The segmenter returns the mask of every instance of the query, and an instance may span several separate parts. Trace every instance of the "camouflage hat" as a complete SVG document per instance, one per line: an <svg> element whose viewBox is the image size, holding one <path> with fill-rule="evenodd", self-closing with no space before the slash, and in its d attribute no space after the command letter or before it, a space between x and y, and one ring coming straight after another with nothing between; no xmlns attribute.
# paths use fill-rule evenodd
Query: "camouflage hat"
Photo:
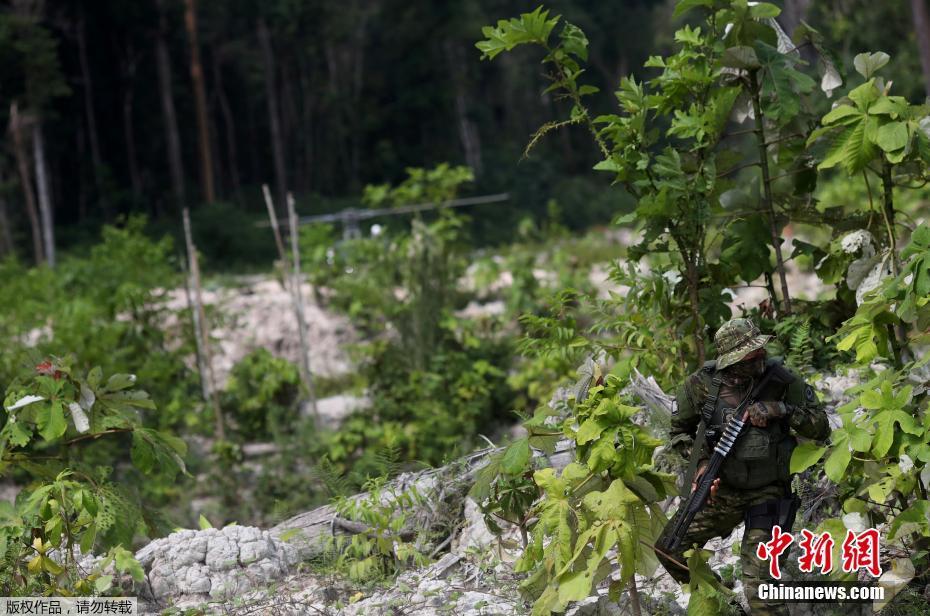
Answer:
<svg viewBox="0 0 930 616"><path fill-rule="evenodd" d="M750 319L742 318L734 318L722 325L716 333L714 341L717 351L716 369L722 369L737 363L748 354L763 347L773 336L763 335L759 329Z"/></svg>

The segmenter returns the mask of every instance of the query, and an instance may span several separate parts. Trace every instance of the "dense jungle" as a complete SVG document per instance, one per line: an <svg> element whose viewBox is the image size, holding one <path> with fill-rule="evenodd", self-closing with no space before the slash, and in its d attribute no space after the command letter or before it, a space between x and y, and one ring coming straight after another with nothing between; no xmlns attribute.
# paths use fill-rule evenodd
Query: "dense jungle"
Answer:
<svg viewBox="0 0 930 616"><path fill-rule="evenodd" d="M799 503L792 526L838 538L824 549L838 564L849 556L841 537L876 529L878 571L805 571L794 552L784 567L790 581L871 584L883 597L863 604L791 603L777 614L927 614L930 589L930 13L929 0L555 0L548 2L347 0L5 0L0 7L0 372L0 597L137 597L139 614L430 614L707 615L769 614L747 599L742 526L685 552L690 580L679 584L659 562L654 546L688 494L689 460L676 449L675 426L696 373L723 355L723 324L747 317L765 337L765 349L806 385L806 403L826 416L828 437L803 438L780 459Z"/></svg>

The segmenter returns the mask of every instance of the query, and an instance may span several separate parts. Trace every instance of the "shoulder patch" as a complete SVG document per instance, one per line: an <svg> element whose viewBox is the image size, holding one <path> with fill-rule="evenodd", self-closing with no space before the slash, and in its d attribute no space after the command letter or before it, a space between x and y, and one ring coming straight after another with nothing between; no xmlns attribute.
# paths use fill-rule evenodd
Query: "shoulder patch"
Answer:
<svg viewBox="0 0 930 616"><path fill-rule="evenodd" d="M806 384L805 389L805 397L807 400L812 402L816 400L816 395L812 386Z"/></svg>

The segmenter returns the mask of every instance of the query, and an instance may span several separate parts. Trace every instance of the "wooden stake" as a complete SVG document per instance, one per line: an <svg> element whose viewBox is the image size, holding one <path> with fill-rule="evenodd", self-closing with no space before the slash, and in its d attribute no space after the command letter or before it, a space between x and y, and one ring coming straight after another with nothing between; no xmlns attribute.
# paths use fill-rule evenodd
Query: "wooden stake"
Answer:
<svg viewBox="0 0 930 616"><path fill-rule="evenodd" d="M278 221L269 187L267 184L263 184L262 187L264 198L268 212L270 221L279 255L283 264L287 259Z"/></svg>
<svg viewBox="0 0 930 616"><path fill-rule="evenodd" d="M213 406L216 424L216 435L218 439L225 440L225 427L215 382L209 344L209 330L202 299L202 291L198 259L196 249L192 237L189 210L185 207L182 212L186 247L187 248L195 311L200 323L200 337L199 344L202 350L204 366L206 370L205 374L209 392L209 401Z"/></svg>
<svg viewBox="0 0 930 616"><path fill-rule="evenodd" d="M293 196L289 191L286 199L291 243L293 272L292 277L292 293L298 325L301 357L301 365L304 381L307 386L314 418L319 424L319 419L315 391L309 359L309 346L301 286L300 258L299 247L298 225Z"/></svg>
<svg viewBox="0 0 930 616"><path fill-rule="evenodd" d="M186 264L182 266L185 276L185 291L187 304L192 316L192 323L194 332L195 344L195 351L198 370L202 391L203 400L208 404L211 402L210 389L206 376L207 372L202 345L203 336L199 310L196 307L193 300L192 283L192 277L189 272L189 269Z"/></svg>

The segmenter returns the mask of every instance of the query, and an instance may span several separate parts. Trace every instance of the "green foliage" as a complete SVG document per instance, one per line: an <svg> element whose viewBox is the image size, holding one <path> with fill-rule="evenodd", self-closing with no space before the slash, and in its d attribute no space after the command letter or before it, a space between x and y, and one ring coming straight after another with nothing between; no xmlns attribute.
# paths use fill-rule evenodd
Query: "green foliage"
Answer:
<svg viewBox="0 0 930 616"><path fill-rule="evenodd" d="M925 343L927 339L926 331L930 321L930 237L930 227L923 223L914 231L909 244L900 252L900 258L904 260L897 276L888 276L873 290L868 293L854 315L844 323L836 334L837 348L843 351L855 351L857 363L866 364L878 357L893 359L895 354L894 338L889 336L889 327L900 324L914 329L909 342L918 344Z"/></svg>
<svg viewBox="0 0 930 616"><path fill-rule="evenodd" d="M506 369L511 363L511 345L497 332L499 326L456 317L454 311L464 304L465 296L458 286L467 262L463 232L464 220L444 211L431 221L415 218L408 233L386 233L381 236L349 240L327 246L332 237L325 231L303 236L312 245L323 273L317 275L317 283L326 285L325 301L348 313L354 324L370 341L357 348L359 370L367 384L371 407L353 414L327 441L328 459L345 471L352 469L356 478L377 473L377 452L397 448L403 461L441 462L467 450L476 436L500 418L512 395L507 383ZM392 202L450 198L466 176L464 170L441 165L432 170L409 170L409 179L395 188L376 187L368 191Z"/></svg>
<svg viewBox="0 0 930 616"><path fill-rule="evenodd" d="M577 461L570 464L558 476L551 467L535 471L533 477L543 496L531 512L539 520L532 526L530 543L516 566L517 570L531 573L521 588L535 600L533 614L543 614L563 610L569 602L584 599L611 571L609 551L616 548L621 577L611 583L611 595L617 598L635 573L651 575L657 565L651 546L666 520L657 503L675 490L673 477L652 469L652 454L660 442L631 419L638 410L621 402L622 381L611 374L603 379L598 369L586 379L593 384L582 398L569 400L573 413L561 427L565 437L575 440L577 447Z"/></svg>
<svg viewBox="0 0 930 616"><path fill-rule="evenodd" d="M47 28L42 25L36 15L31 15L24 11L6 10L0 16L0 56L3 68L3 81L8 99L21 99L30 110L42 111L56 98L68 95L71 91L63 77L57 51L57 42Z"/></svg>
<svg viewBox="0 0 930 616"><path fill-rule="evenodd" d="M145 218L132 216L121 226L108 226L103 229L100 243L89 249L84 256L66 258L53 270L46 268L27 268L13 259L0 263L0 297L8 307L0 318L0 332L16 343L5 346L0 355L0 381L9 383L24 365L38 363L41 357L58 353L63 349L78 349L85 366L98 365L107 373L129 370L153 388L155 401L164 412L143 418L159 428L199 424L198 414L189 412L200 395L196 376L185 366L184 357L193 350L187 345L171 345L165 326L170 317L166 304L166 291L178 283L173 244L168 236L156 242L145 235Z"/></svg>
<svg viewBox="0 0 930 616"><path fill-rule="evenodd" d="M499 367L510 362L510 348L505 342L483 341L473 337L468 345L456 338L457 330L443 330L440 346L434 353L426 370L410 369L401 349L389 345L376 347L364 371L368 376L371 407L348 418L339 431L330 438L328 451L330 459L362 477L378 468L377 452L387 447L400 448L403 459L440 463L467 451L477 434L500 419L500 409L506 409L511 394L506 383L506 373Z"/></svg>
<svg viewBox="0 0 930 616"><path fill-rule="evenodd" d="M872 75L888 61L888 55L883 53L883 63L875 59L880 54L861 54L857 56L856 69L866 78L866 82L850 91L844 99L822 118L823 127L812 133L809 141L813 141L825 135L831 135L832 139L824 160L819 164L818 169L827 169L840 165L851 175L863 172L869 164L878 159L894 164L904 163L908 158L925 162L930 161L930 139L921 128L920 120L928 114L926 106L911 105L902 96L888 96L884 81Z"/></svg>
<svg viewBox="0 0 930 616"><path fill-rule="evenodd" d="M82 375L72 369L72 360L53 358L37 365L31 376L11 383L4 398L3 426L0 430L0 476L24 472L30 479L29 485L19 493L15 504L5 502L0 521L0 554L11 570L2 579L6 593L31 592L38 594L107 592L113 579L101 573L114 560L117 571L129 573L137 582L142 580L142 569L127 550L138 532L151 536L161 532L142 511L138 496L111 479L112 468L87 464L101 437L106 442L121 434L131 434L130 461L139 472L172 481L178 474L187 474L183 458L187 447L181 439L143 427L139 412L156 408L146 392L134 389L135 375L114 374L105 379L99 366ZM84 554L99 548L107 551L103 562L91 572L81 572L75 565L74 550L79 547ZM49 551L55 550L58 556L53 559Z"/></svg>
<svg viewBox="0 0 930 616"><path fill-rule="evenodd" d="M440 163L434 169L414 168L406 168L407 178L395 186L388 184L365 186L362 197L363 203L372 208L428 203L439 204L453 199L463 184L474 181L474 174L468 167L460 166L453 167L446 163Z"/></svg>
<svg viewBox="0 0 930 616"><path fill-rule="evenodd" d="M421 551L424 539L422 533L411 528L416 510L426 502L415 485L405 490L399 491L387 482L385 477L370 479L363 487L367 493L364 497L337 497L334 501L334 506L339 516L362 526L361 531L348 537L340 536L334 538L334 546L339 553L336 563L337 570L345 571L352 581L362 582L389 576L406 566L424 566L429 558Z"/></svg>
<svg viewBox="0 0 930 616"><path fill-rule="evenodd" d="M574 103L568 122L586 124L605 157L594 169L610 172L638 201L634 214L623 218L621 222L637 221L643 230L643 242L629 254L634 259L653 254L669 254L672 266L680 271L690 313L677 325L692 337L699 360L703 360L705 325L714 327L730 316L721 298L722 290L739 278L749 281L774 271L768 252L758 250L759 244L777 243L770 228L783 224L780 219L767 225L757 215L728 211L726 194L734 185L724 177L740 167L741 152L724 141L728 120L741 96L749 97L771 122L768 135L757 131L760 143L795 122L801 111L801 97L812 92L814 81L800 70L797 55L778 51L771 18L780 12L776 6L765 3L749 6L740 2L682 2L677 10L683 13L698 6L711 10L701 26L686 25L675 33L676 52L665 57L652 56L645 66L662 72L645 83L624 76L616 93L621 112L591 118L581 101L582 95L597 90L577 83L586 54L583 35L573 24L565 23L558 46L550 47L548 37L560 18L548 19L542 8L483 31L487 39L476 44L488 59L523 43L539 44L548 52L543 63L552 64L556 73L550 90L559 91ZM774 174L793 175L802 163L796 126L792 126L774 158L775 172L763 167L766 200ZM806 186L777 197L788 203L812 187ZM718 225L726 231L723 235L709 232ZM712 261L719 249L720 262ZM541 133L556 125L545 125Z"/></svg>
<svg viewBox="0 0 930 616"><path fill-rule="evenodd" d="M845 425L834 432L830 448L804 442L795 450L792 471L802 471L821 463L828 478L838 483L845 513L867 513L872 524L901 516L899 536L925 547L926 527L920 523L927 483L917 477L927 463L926 400L907 384L925 379L926 361L911 351L926 345L930 286L926 254L930 232L918 224L908 247L899 251L895 195L905 183L926 184L926 108L888 94L889 85L874 74L890 60L885 53L862 54L852 63L865 80L821 118L816 110L824 105L799 53L788 46L772 20L780 11L773 4L718 0L684 0L676 6L676 16L698 8L705 15L676 31L674 54L650 58L645 66L661 71L649 81L623 77L618 90L619 113L590 118L580 101L579 64L586 54L554 53L549 41L560 20L541 9L485 29L478 47L488 59L526 43L542 46L554 71L554 88L575 104L566 123L586 123L605 156L595 169L607 171L638 200L634 213L616 219L619 224L637 223L644 240L628 254L666 273L662 276L613 267L612 280L629 289L623 297L596 298L565 288L549 315L524 315L523 353L568 362L586 354L605 353L618 361L606 383L591 388L591 398L636 368L645 368L667 386L679 381L688 362L704 345L705 325L714 326L730 316L722 291L740 280L751 283L763 276L772 296L777 271L771 252L780 250L780 229L790 221L811 223L814 238L833 235L827 248L796 240L793 257L837 288L836 299L794 302L795 315L780 313L773 323L763 311L758 316L777 333L776 348L797 371L813 371L853 359L865 376L853 402L840 410ZM630 508L647 495L622 482L623 431L610 422L628 418L612 398L596 404L593 414L582 396L566 423L566 435L576 440L582 465L568 467L559 478L545 468L534 473L543 498L531 510L539 519L520 565L534 574L525 582L539 613L563 610L569 601L586 597L600 578L603 525L587 527L593 512L572 500L576 489L598 490L604 485L588 486L593 477L636 494L627 500L618 487L615 501ZM517 501L492 489L534 469L523 442L513 443L480 479L474 490L488 510L499 511ZM836 166L865 179L865 196L834 207L817 206L812 198L821 173ZM692 552L692 613L724 613L729 596L716 585L699 551ZM795 32L797 46L813 45L822 73L821 88L828 96L843 80L821 34L805 24ZM746 112L742 100L751 103L756 130L727 133L729 118ZM852 229L887 233L880 252L846 236ZM621 578L648 560L627 557L621 540L618 556ZM760 158L747 158L734 136L751 131ZM727 177L757 164L763 173L737 185ZM869 173L880 187L881 209L875 207ZM876 360L897 368L874 374L869 365ZM615 527L607 543L620 542L622 527ZM521 502L512 520L523 520L525 508ZM915 562L925 560L926 550L914 553ZM632 464L651 465L651 455ZM824 151L821 137L834 139ZM682 343L689 333L694 346ZM811 132L815 120L824 127Z"/></svg>
<svg viewBox="0 0 930 616"><path fill-rule="evenodd" d="M298 418L298 403L301 383L298 367L287 360L275 357L265 349L258 349L246 356L233 367L226 388L221 397L222 407L225 415L235 421L236 430L245 438L262 440L277 434L289 432Z"/></svg>

